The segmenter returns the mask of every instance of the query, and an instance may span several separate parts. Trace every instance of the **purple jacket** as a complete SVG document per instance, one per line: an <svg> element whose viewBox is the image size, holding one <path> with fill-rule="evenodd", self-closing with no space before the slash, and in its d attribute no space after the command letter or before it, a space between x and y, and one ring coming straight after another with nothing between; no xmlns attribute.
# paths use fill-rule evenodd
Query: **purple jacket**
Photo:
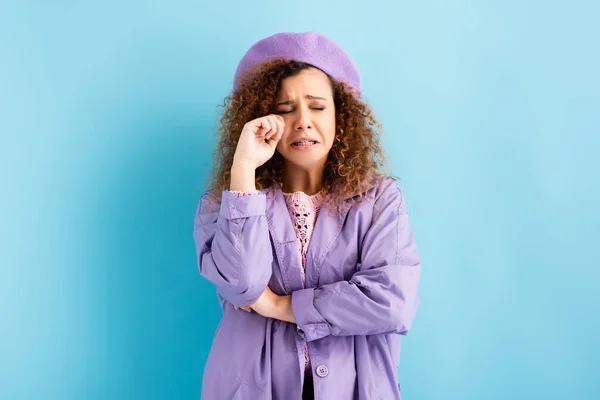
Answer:
<svg viewBox="0 0 600 400"><path fill-rule="evenodd" d="M308 250L305 288L301 276L301 258L292 224L281 189L277 187L263 190L261 194L239 197L224 191L221 204L209 203L207 194L201 198L195 218L194 233L200 274L216 285L223 315L215 334L205 368L202 385L202 400L300 400L304 376L304 341L307 341L314 377L315 399L334 400L401 399L397 377L400 355L401 335L406 335L411 327L419 302L420 259L408 218L403 193L393 178L387 178L381 185L372 189L376 203L366 200L356 204L345 203L341 215L331 214L325 204L319 213ZM291 294L295 325L233 308L255 303L267 285L278 295Z"/></svg>

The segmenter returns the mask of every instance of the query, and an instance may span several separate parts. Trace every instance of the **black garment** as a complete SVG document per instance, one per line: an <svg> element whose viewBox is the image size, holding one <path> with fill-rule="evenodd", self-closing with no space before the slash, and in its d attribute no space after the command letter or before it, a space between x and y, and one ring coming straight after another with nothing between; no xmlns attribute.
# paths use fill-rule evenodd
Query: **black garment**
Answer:
<svg viewBox="0 0 600 400"><path fill-rule="evenodd" d="M314 400L314 390L313 377L311 373L307 371L305 374L304 383L302 393L302 400Z"/></svg>

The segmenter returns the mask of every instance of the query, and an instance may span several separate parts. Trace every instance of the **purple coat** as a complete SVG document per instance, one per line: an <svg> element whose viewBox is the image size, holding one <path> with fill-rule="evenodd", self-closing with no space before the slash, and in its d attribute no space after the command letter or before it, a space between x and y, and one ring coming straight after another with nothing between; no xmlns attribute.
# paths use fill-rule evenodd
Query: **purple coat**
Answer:
<svg viewBox="0 0 600 400"><path fill-rule="evenodd" d="M356 204L345 203L341 215L331 214L325 204L319 213L307 254L305 287L301 275L301 256L281 188L264 189L261 194L239 197L224 191L221 204L209 203L207 194L201 198L195 218L194 233L200 273L216 286L223 315L217 328L206 364L202 385L202 400L300 400L304 376L304 341L307 341L313 371L315 399L334 400L401 399L397 375L400 357L401 335L406 335L411 327L419 302L420 259L408 218L403 193L394 179L388 178L371 190L376 202L365 200ZM267 285L278 295L292 294L292 309L296 324L264 317L255 312L236 311L233 306L247 306L258 299Z"/></svg>

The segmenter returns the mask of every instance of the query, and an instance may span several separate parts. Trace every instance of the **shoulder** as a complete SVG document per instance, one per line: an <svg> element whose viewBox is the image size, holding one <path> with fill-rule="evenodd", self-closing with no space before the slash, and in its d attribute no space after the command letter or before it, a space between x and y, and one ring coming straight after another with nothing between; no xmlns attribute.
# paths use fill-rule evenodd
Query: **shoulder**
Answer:
<svg viewBox="0 0 600 400"><path fill-rule="evenodd" d="M385 176L373 182L372 187L364 193L364 197L368 200L369 203L374 204L380 207L393 203L398 203L398 205L404 204L404 194L399 184L398 178L391 176Z"/></svg>

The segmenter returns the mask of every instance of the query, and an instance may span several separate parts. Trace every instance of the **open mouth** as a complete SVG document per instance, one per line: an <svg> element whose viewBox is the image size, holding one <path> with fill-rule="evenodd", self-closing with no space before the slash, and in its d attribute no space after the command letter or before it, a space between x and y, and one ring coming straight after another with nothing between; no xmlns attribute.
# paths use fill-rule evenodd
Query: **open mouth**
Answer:
<svg viewBox="0 0 600 400"><path fill-rule="evenodd" d="M299 141L292 143L292 146L300 147L303 146L310 146L318 143L318 142L311 140L302 140L304 141Z"/></svg>

